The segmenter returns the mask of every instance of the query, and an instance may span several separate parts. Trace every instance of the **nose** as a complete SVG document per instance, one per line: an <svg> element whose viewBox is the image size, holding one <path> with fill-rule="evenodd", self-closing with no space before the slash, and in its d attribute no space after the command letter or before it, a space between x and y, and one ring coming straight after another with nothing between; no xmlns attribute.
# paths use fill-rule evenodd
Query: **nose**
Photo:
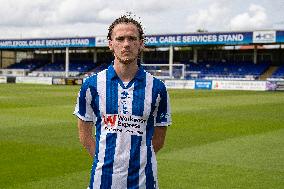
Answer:
<svg viewBox="0 0 284 189"><path fill-rule="evenodd" d="M130 46L130 40L127 38L126 37L123 41L123 45L124 47L129 46Z"/></svg>

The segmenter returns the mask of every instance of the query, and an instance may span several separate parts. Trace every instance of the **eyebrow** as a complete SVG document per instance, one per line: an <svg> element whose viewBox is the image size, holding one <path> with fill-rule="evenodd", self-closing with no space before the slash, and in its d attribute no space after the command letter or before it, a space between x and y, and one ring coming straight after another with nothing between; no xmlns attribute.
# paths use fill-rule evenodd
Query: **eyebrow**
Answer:
<svg viewBox="0 0 284 189"><path fill-rule="evenodd" d="M124 40L125 38L129 38L131 40L137 40L140 38L137 36L131 35L129 36L119 36L115 37L115 40Z"/></svg>

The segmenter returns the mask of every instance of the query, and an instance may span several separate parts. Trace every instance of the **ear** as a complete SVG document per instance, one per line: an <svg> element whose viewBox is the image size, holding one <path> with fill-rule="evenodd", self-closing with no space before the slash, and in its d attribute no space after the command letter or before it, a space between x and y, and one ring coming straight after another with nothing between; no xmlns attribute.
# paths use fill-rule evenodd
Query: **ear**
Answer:
<svg viewBox="0 0 284 189"><path fill-rule="evenodd" d="M111 40L108 40L108 45L110 50L113 51L113 44Z"/></svg>
<svg viewBox="0 0 284 189"><path fill-rule="evenodd" d="M144 40L141 40L140 43L140 50L139 48L140 52L144 50L145 47Z"/></svg>

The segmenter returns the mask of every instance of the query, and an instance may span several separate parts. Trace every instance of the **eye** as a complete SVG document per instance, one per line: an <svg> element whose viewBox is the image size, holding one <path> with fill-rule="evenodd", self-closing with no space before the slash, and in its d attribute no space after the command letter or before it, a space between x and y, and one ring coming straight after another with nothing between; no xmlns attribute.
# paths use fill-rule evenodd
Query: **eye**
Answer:
<svg viewBox="0 0 284 189"><path fill-rule="evenodd" d="M116 41L120 42L124 41L125 38L121 36L115 38L116 40Z"/></svg>
<svg viewBox="0 0 284 189"><path fill-rule="evenodd" d="M136 41L137 39L137 37L133 36L129 36L129 40L132 41Z"/></svg>

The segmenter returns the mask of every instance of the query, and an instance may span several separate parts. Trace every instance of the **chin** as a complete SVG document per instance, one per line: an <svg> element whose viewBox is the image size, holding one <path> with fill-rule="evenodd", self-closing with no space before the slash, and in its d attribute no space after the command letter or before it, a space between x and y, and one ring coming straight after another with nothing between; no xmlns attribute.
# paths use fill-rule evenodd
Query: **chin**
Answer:
<svg viewBox="0 0 284 189"><path fill-rule="evenodd" d="M123 63L124 64L130 64L136 60L138 58L118 58L119 62Z"/></svg>
<svg viewBox="0 0 284 189"><path fill-rule="evenodd" d="M130 64L135 60L133 59L124 59L126 60L122 60L121 63L126 64Z"/></svg>

